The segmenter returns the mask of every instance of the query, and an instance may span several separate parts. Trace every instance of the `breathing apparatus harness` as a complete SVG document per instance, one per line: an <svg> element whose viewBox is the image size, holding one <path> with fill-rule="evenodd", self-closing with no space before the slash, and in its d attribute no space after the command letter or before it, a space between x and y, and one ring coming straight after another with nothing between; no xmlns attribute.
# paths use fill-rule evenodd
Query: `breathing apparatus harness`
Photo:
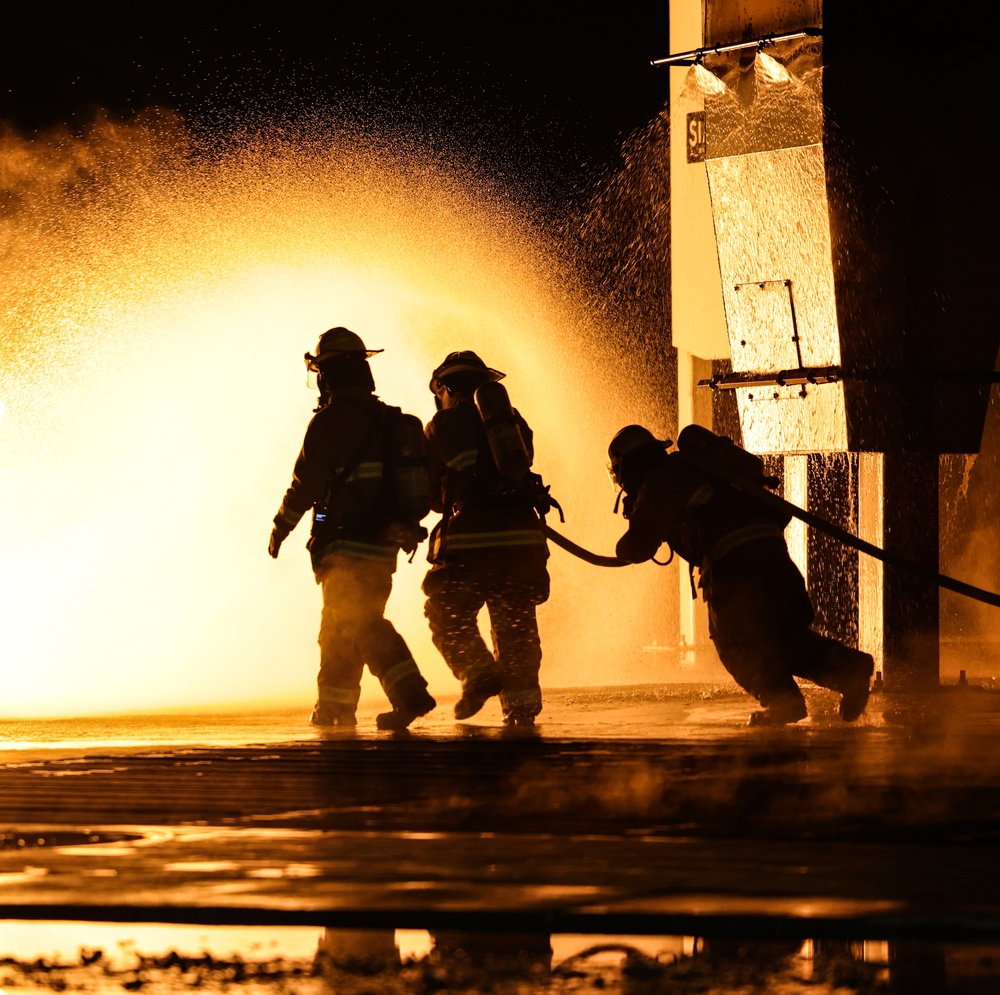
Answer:
<svg viewBox="0 0 1000 995"><path fill-rule="evenodd" d="M691 465L717 480L730 485L755 500L775 510L796 518L850 547L939 586L980 602L1000 607L1000 594L980 588L916 563L866 541L812 513L793 504L738 475L731 472L717 461L708 459L705 452L681 450L684 457ZM745 452L737 447L728 438L715 436L737 452ZM713 434L698 426L689 426L709 435ZM684 434L686 427L678 441L679 449Z"/></svg>
<svg viewBox="0 0 1000 995"><path fill-rule="evenodd" d="M713 480L728 485L786 517L794 517L846 545L892 566L906 571L938 586L989 605L1000 607L1000 593L983 589L918 564L866 541L812 513L789 502L767 489L776 485L777 479L764 474L762 460L734 444L728 437L717 435L700 426L690 424L679 434L676 453L687 463ZM558 545L587 562L602 566L623 566L628 564L615 557L601 557L578 546L546 527L546 536ZM663 566L672 561L673 548L667 561L653 561ZM617 514L622 491L614 507ZM693 563L691 567L693 584Z"/></svg>
<svg viewBox="0 0 1000 995"><path fill-rule="evenodd" d="M360 336L341 325L322 332L314 353L304 353L308 383L320 391L314 414L336 405L349 405L368 422L359 442L343 465L332 473L319 500L314 504L311 534L307 545L315 565L325 549L339 538L355 539L361 534L366 542L374 540L378 545L394 545L413 555L428 532L419 524L430 508L423 430L420 420L380 401L374 393L375 383L367 360L384 350L367 348ZM379 441L380 470L376 494L368 496L351 489L351 477ZM347 509L336 523L329 518L336 496L346 490L356 507Z"/></svg>
<svg viewBox="0 0 1000 995"><path fill-rule="evenodd" d="M480 384L472 393L471 404L481 419L485 433L486 446L481 446L472 475L477 482L483 497L504 502L523 502L531 505L542 521L544 535L551 534L544 519L554 509L559 513L561 523L565 521L563 510L540 474L530 471L531 459L506 389L497 379L490 379ZM448 523L455 509L454 493L455 471L449 471L446 476L442 518L432 529L427 559L432 563L440 562ZM499 371L489 371L501 378ZM470 403L467 399L457 403Z"/></svg>
<svg viewBox="0 0 1000 995"><path fill-rule="evenodd" d="M385 537L409 554L411 563L420 544L427 536L427 531L422 525L399 521L394 513L393 502L387 492L393 473L396 456L390 444L391 427L389 421L406 418L399 408L390 407L375 398L375 406L367 406L358 398L333 396L326 404L345 403L356 408L370 419L363 437L344 465L331 478L320 501L314 508L312 534L306 547L312 551L318 536L325 543L324 529L328 528L327 515L334 498L341 490L349 487L349 479L367 454L378 437L382 436L382 474L379 497L375 503L383 507L387 521Z"/></svg>

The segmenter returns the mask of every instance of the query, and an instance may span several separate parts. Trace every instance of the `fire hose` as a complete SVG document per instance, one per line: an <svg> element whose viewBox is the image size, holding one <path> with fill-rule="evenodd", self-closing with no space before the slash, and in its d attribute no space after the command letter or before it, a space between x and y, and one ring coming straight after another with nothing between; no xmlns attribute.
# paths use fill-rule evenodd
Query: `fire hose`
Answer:
<svg viewBox="0 0 1000 995"><path fill-rule="evenodd" d="M918 564L866 541L812 513L789 502L780 497L734 475L722 474L718 470L685 453L684 459L709 476L732 486L753 499L794 517L850 547L937 585L967 597L1000 608L1000 594L977 587ZM603 556L589 551L563 536L546 524L544 530L546 537L554 543L582 560L597 566L616 567L628 565L627 561L611 556Z"/></svg>
<svg viewBox="0 0 1000 995"><path fill-rule="evenodd" d="M630 565L628 561L620 559L614 556L607 556L594 553L575 543L551 528L548 524L544 524L543 529L545 536L554 543L575 556L593 565L607 567L620 567Z"/></svg>
<svg viewBox="0 0 1000 995"><path fill-rule="evenodd" d="M897 554L874 545L810 512L803 509L764 489L734 475L720 473L718 469L689 454L683 454L683 458L693 466L715 479L729 484L755 500L792 516L848 546L875 558L891 566L908 572L938 586L955 592L964 596L1000 608L1000 594L980 588L911 561Z"/></svg>

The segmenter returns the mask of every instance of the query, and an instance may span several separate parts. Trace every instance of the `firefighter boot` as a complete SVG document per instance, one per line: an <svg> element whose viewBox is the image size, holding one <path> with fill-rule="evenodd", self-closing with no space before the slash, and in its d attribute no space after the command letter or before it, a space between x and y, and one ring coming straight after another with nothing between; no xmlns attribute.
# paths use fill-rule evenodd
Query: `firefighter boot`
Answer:
<svg viewBox="0 0 1000 995"><path fill-rule="evenodd" d="M310 718L310 724L319 727L355 727L357 723L355 715L355 709L349 705L323 700L318 700L315 705Z"/></svg>
<svg viewBox="0 0 1000 995"><path fill-rule="evenodd" d="M515 711L507 712L503 717L504 724L509 727L531 727L535 726L536 716L527 711Z"/></svg>
<svg viewBox="0 0 1000 995"><path fill-rule="evenodd" d="M874 669L874 660L870 654L845 648L844 660L840 667L836 690L840 691L842 696L839 706L839 713L844 722L854 722L865 712L870 692L870 684Z"/></svg>
<svg viewBox="0 0 1000 995"><path fill-rule="evenodd" d="M794 723L806 717L807 709L801 691L797 690L784 692L769 700L763 710L756 711L751 713L748 724L755 727L764 726L776 726Z"/></svg>
<svg viewBox="0 0 1000 995"><path fill-rule="evenodd" d="M391 700L393 705L392 711L381 713L376 717L376 725L378 729L386 731L403 731L417 718L430 712L436 705L435 699L428 693L426 682L417 672L401 680L393 689Z"/></svg>
<svg viewBox="0 0 1000 995"><path fill-rule="evenodd" d="M460 721L467 719L479 712L489 698L500 694L503 685L500 676L496 674L485 673L477 675L463 683L463 689L462 694L455 706L454 711L455 718Z"/></svg>
<svg viewBox="0 0 1000 995"><path fill-rule="evenodd" d="M542 708L541 688L535 683L515 688L505 687L500 696L504 724L510 727L533 727L537 716Z"/></svg>

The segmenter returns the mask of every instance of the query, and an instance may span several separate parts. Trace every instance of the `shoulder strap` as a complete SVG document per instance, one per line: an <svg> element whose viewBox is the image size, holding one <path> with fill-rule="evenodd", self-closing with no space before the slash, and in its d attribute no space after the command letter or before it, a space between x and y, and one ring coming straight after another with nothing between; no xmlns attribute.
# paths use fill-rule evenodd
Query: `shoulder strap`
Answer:
<svg viewBox="0 0 1000 995"><path fill-rule="evenodd" d="M330 480L324 496L324 504L328 505L336 491L345 484L347 480L361 462L371 445L382 428L381 406L374 409L370 415L363 404L355 399L346 397L336 399L333 403L341 402L350 404L369 416L370 420L364 436L350 457L340 471Z"/></svg>

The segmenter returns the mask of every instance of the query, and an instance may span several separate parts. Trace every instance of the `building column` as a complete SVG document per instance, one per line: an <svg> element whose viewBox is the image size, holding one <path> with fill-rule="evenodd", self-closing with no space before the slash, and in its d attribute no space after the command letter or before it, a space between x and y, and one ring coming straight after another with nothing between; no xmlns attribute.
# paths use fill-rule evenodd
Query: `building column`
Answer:
<svg viewBox="0 0 1000 995"><path fill-rule="evenodd" d="M858 648L874 657L876 671L884 671L884 566L882 561L861 552L858 565ZM883 484L884 458L882 453L858 453L858 534L860 539L882 549L884 541L884 488Z"/></svg>
<svg viewBox="0 0 1000 995"><path fill-rule="evenodd" d="M786 501L804 510L809 511L808 492L808 455L784 455L783 460L783 494ZM808 535L806 523L794 517L785 529L785 537L790 557L799 569L808 588L809 581L808 568Z"/></svg>
<svg viewBox="0 0 1000 995"><path fill-rule="evenodd" d="M702 359L683 349L677 349L678 407L678 433L690 423L713 429L711 388L697 386L700 380L712 378L712 361ZM681 652L692 652L709 644L707 607L704 602L691 596L688 570L685 562L677 558L679 577L679 627Z"/></svg>
<svg viewBox="0 0 1000 995"><path fill-rule="evenodd" d="M886 564L884 568L884 678L887 691L923 691L938 687L940 682L939 622L939 588L935 582L921 578L906 570ZM885 550L935 572L939 571L939 457L932 453L885 453L884 458L883 493Z"/></svg>

